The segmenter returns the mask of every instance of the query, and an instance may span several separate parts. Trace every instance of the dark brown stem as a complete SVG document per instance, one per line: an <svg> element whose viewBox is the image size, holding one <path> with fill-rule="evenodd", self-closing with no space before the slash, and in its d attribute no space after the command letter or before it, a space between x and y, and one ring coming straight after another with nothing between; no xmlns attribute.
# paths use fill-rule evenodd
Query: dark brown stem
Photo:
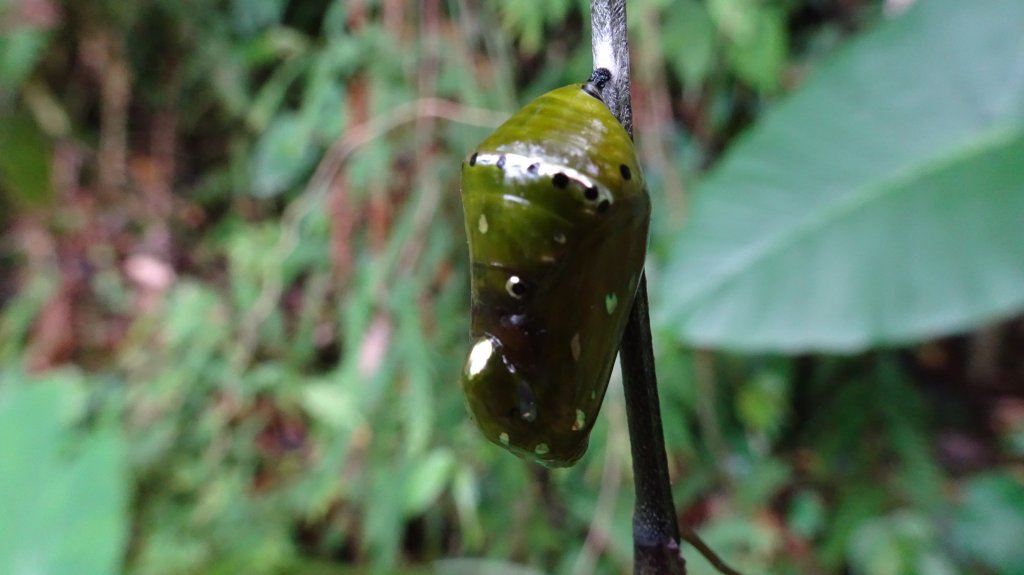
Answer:
<svg viewBox="0 0 1024 575"><path fill-rule="evenodd" d="M641 275L635 299L623 337L620 353L627 416L633 463L636 500L633 524L634 552L634 572L638 575L685 575L686 570L679 546L679 534L668 471L661 420L649 319L645 276ZM602 92L603 99L628 132L632 135L632 118L629 83L629 54L624 0L591 0L594 65L595 69L604 68L611 72L611 80Z"/></svg>
<svg viewBox="0 0 1024 575"><path fill-rule="evenodd" d="M662 427L649 316L645 274L642 274L620 348L620 355L635 482L634 541L634 571L636 575L686 575L686 566L679 547L680 535L671 489ZM611 73L611 78L601 91L602 99L631 136L633 132L630 92L629 53L624 0L591 0L593 54L595 71L603 68ZM683 538L691 544L719 571L726 575L740 575L725 563L688 527Z"/></svg>

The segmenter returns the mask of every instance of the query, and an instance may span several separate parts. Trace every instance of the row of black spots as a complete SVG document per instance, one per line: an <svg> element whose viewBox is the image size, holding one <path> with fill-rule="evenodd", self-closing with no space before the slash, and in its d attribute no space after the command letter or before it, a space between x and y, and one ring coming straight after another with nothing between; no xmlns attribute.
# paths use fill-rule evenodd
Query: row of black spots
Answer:
<svg viewBox="0 0 1024 575"><path fill-rule="evenodd" d="M506 162L506 155L501 155L495 165L500 169L504 169ZM469 160L469 164L471 167L475 167L477 162L478 157L478 153L473 153ZM531 173L535 174L539 168L539 164L534 163L528 169Z"/></svg>
<svg viewBox="0 0 1024 575"><path fill-rule="evenodd" d="M553 175L553 183L560 188L564 188L568 181L568 176L561 172ZM632 173L630 167L624 164L620 164L619 168L620 174L624 180L629 181L632 177ZM531 174L537 175L539 168L539 163L535 162L528 166L527 171ZM506 159L505 155L501 155L496 164L499 169L503 169L506 163ZM473 168L476 164L479 153L473 153L469 160L469 165Z"/></svg>
<svg viewBox="0 0 1024 575"><path fill-rule="evenodd" d="M554 185L559 188L565 188L568 183L569 179L566 174L559 172L552 177ZM624 180L629 181L632 177L631 169L626 164L621 164L619 167L620 174ZM536 162L527 167L528 173L535 175L539 172L540 164ZM499 169L503 169L506 163L506 159L505 155L501 155L496 164ZM479 153L473 153L469 160L469 165L473 168L476 164Z"/></svg>
<svg viewBox="0 0 1024 575"><path fill-rule="evenodd" d="M558 172L552 176L552 184L559 189L564 189L568 186L570 179L568 175L563 172ZM599 191L596 186L590 186L584 190L584 196L586 200L593 202L597 200L599 196ZM621 176L628 182L632 176L630 168L626 164L621 164L619 168ZM598 213L604 213L610 208L610 202L607 200L602 200L597 207ZM527 171L532 175L536 175L539 171L540 163L534 162L528 166ZM506 155L501 155L495 165L502 170L506 164ZM473 168L476 164L479 153L474 153L469 160L469 165Z"/></svg>
<svg viewBox="0 0 1024 575"><path fill-rule="evenodd" d="M570 180L568 176L562 172L558 172L552 176L552 183L556 188L565 189L568 185ZM590 202L598 201L599 191L596 185L587 187L582 191L585 199ZM605 213L610 206L609 200L603 200L598 204L597 208L600 213Z"/></svg>
<svg viewBox="0 0 1024 575"><path fill-rule="evenodd" d="M559 188L565 188L569 182L569 178L564 172L560 172L552 176L552 183ZM627 181L631 180L632 176L630 168L627 165L623 164L619 168L623 179ZM537 164L534 164L528 169L532 175L537 173Z"/></svg>

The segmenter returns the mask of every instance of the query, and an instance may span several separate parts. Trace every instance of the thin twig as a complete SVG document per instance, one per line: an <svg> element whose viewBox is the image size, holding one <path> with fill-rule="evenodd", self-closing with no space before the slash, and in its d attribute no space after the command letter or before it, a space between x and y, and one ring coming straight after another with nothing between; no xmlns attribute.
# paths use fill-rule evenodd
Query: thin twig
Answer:
<svg viewBox="0 0 1024 575"><path fill-rule="evenodd" d="M742 574L726 564L708 544L702 540L696 532L689 528L684 526L682 536L683 539L690 544L716 569L724 575L742 575Z"/></svg>
<svg viewBox="0 0 1024 575"><path fill-rule="evenodd" d="M636 493L636 508L634 514L634 570L637 575L656 574L686 574L686 567L679 548L680 536L670 484L661 419L647 299L646 276L642 274L623 338L620 351ZM632 113L630 96L629 53L624 0L591 0L594 69L605 68L611 72L612 79L602 92L602 99L632 137ZM686 528L683 539L692 544L717 570L726 575L740 575L730 567L691 529Z"/></svg>
<svg viewBox="0 0 1024 575"><path fill-rule="evenodd" d="M629 134L633 135L632 111L630 93L630 62L628 40L626 25L626 9L624 0L591 0L593 69L606 68L611 74L611 80L602 91L602 98L612 113L620 122Z"/></svg>
<svg viewBox="0 0 1024 575"><path fill-rule="evenodd" d="M634 537L635 571L636 575L673 574L686 575L686 566L680 551L678 525L671 490L663 435L650 329L645 275L641 275L640 283L621 344L620 353L632 453L636 500L633 531Z"/></svg>
<svg viewBox="0 0 1024 575"><path fill-rule="evenodd" d="M632 455L636 498L633 525L634 551L634 570L637 575L686 574L686 567L679 548L679 533L668 473L661 420L649 319L645 277L642 273L623 338L620 351L626 407ZM591 0L594 68L607 68L613 77L602 93L603 99L628 132L632 136L632 115L630 99L629 56L625 0Z"/></svg>

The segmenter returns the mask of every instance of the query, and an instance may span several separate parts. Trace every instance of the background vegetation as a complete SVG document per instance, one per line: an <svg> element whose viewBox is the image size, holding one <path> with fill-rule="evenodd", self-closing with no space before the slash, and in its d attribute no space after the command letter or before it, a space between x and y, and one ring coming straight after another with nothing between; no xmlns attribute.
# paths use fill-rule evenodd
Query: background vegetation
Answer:
<svg viewBox="0 0 1024 575"><path fill-rule="evenodd" d="M460 0L313 2L277 0L95 2L0 0L0 573L67 574L622 573L630 569L631 461L616 377L586 457L570 471L541 470L485 443L465 415L457 380L468 338L466 251L457 189L461 157L506 115L542 91L587 77L590 53L586 2ZM924 575L1024 573L1024 181L1024 12L1015 0L920 0L916 3L868 0L637 0L630 2L637 142L656 206L649 264L665 424L679 517L745 573ZM684 549L692 575L713 572L691 549Z"/></svg>

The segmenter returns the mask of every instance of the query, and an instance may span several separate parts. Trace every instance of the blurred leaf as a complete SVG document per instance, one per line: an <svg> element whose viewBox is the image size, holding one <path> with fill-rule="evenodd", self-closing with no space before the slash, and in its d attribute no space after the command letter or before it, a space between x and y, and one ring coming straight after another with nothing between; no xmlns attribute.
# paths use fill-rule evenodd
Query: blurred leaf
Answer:
<svg viewBox="0 0 1024 575"><path fill-rule="evenodd" d="M348 164L348 178L351 188L360 198L367 196L383 187L388 173L388 167L393 157L397 155L392 145L383 139L377 139L361 147L358 153L353 154Z"/></svg>
<svg viewBox="0 0 1024 575"><path fill-rule="evenodd" d="M319 141L326 145L340 135L345 121L345 100L344 85L337 80L338 72L333 64L327 65L327 58L322 58L314 69L306 87L307 95L301 112L305 120L313 125L315 133Z"/></svg>
<svg viewBox="0 0 1024 575"><path fill-rule="evenodd" d="M455 464L455 458L449 450L441 448L414 462L409 472L405 474L404 503L403 507L407 516L415 516L423 513L434 503L448 484L453 472Z"/></svg>
<svg viewBox="0 0 1024 575"><path fill-rule="evenodd" d="M50 179L52 156L52 146L33 119L27 114L18 112L10 113L0 109L0 180L0 191L5 192L19 204L38 205L50 199L51 193Z"/></svg>
<svg viewBox="0 0 1024 575"><path fill-rule="evenodd" d="M742 386L737 395L737 409L739 417L747 427L755 431L771 434L779 428L784 422L788 405L788 381L778 372L764 370L760 372Z"/></svg>
<svg viewBox="0 0 1024 575"><path fill-rule="evenodd" d="M707 6L710 17L726 40L726 53L732 69L740 79L761 91L773 91L778 87L781 74L786 62L787 48L787 37L785 15L779 7L755 0L708 0Z"/></svg>
<svg viewBox="0 0 1024 575"><path fill-rule="evenodd" d="M16 24L13 30L5 28L0 35L0 94L8 88L19 87L36 66L52 36L48 31L23 25L18 28ZM5 21L7 14L2 13L4 6L0 6L0 21Z"/></svg>
<svg viewBox="0 0 1024 575"><path fill-rule="evenodd" d="M912 559L926 543L929 533L926 521L908 511L894 516L877 518L865 522L852 536L850 546L850 559L857 573L867 575L909 575Z"/></svg>
<svg viewBox="0 0 1024 575"><path fill-rule="evenodd" d="M543 572L524 566L496 560L466 558L462 559L448 559L434 562L434 572L438 575L544 575Z"/></svg>
<svg viewBox="0 0 1024 575"><path fill-rule="evenodd" d="M235 28L241 35L249 35L269 26L279 23L287 6L287 0L231 0L231 10Z"/></svg>
<svg viewBox="0 0 1024 575"><path fill-rule="evenodd" d="M317 148L313 136L315 125L299 115L292 113L280 113L274 119L257 143L249 169L253 187L252 194L258 197L270 197L283 193L299 182L311 169L317 158Z"/></svg>
<svg viewBox="0 0 1024 575"><path fill-rule="evenodd" d="M925 575L959 575L960 571L956 568L951 560L945 554L936 552L930 552L922 554L918 559L916 574Z"/></svg>
<svg viewBox="0 0 1024 575"><path fill-rule="evenodd" d="M663 35L664 51L670 55L668 62L672 64L678 77L688 84L696 84L702 81L712 69L714 61L715 37L715 27L704 6L695 0L682 0L669 8L665 15L665 29L673 32Z"/></svg>
<svg viewBox="0 0 1024 575"><path fill-rule="evenodd" d="M88 575L113 575L119 572L127 534L127 496L123 441L117 429L107 426L85 434L70 424L81 416L81 403L70 398L81 398L82 391L76 380L59 376L48 381L26 385L6 379L0 391L0 454L4 471L0 476L0 573L15 575L63 575L69 573ZM69 413L68 408L76 404L78 408Z"/></svg>
<svg viewBox="0 0 1024 575"><path fill-rule="evenodd" d="M826 511L824 502L821 496L811 490L802 490L795 495L787 517L787 525L797 534L808 539L817 536L824 525Z"/></svg>
<svg viewBox="0 0 1024 575"><path fill-rule="evenodd" d="M932 436L926 426L927 414L918 391L911 383L895 372L891 364L881 375L877 398L879 405L878 410L889 447L898 459L900 465L894 486L900 486L907 499L926 509L935 509L943 504L943 473L931 454Z"/></svg>
<svg viewBox="0 0 1024 575"><path fill-rule="evenodd" d="M764 7L753 12L754 16L749 31L744 37L735 39L728 49L728 58L737 76L758 90L764 92L771 92L779 87L781 76L786 63L787 49L787 37L785 16L779 9Z"/></svg>
<svg viewBox="0 0 1024 575"><path fill-rule="evenodd" d="M180 355L182 349L209 349L225 338L227 331L227 317L217 293L206 286L196 282L186 281L177 284L166 300L164 316L168 319L163 327L168 345Z"/></svg>
<svg viewBox="0 0 1024 575"><path fill-rule="evenodd" d="M773 111L735 147L704 185L695 201L690 222L677 239L674 261L664 276L664 294L671 294L658 320L691 343L751 350L856 350L879 344L907 342L960 330L1024 308L1024 225L1024 79L1024 35L1020 34L1024 3L1008 0L965 3L954 0L927 0L861 38L823 68L797 94Z"/></svg>
<svg viewBox="0 0 1024 575"><path fill-rule="evenodd" d="M302 402L306 410L318 421L332 428L341 429L351 429L365 422L359 408L358 402L352 398L349 390L331 381L323 382L313 382L303 386L302 397Z"/></svg>
<svg viewBox="0 0 1024 575"><path fill-rule="evenodd" d="M401 540L403 520L405 516L402 509L404 480L403 473L395 473L395 469L389 469L383 464L372 469L368 487L369 498L363 502L366 516L363 523L365 535L365 547L371 552L376 567L382 572L390 571L396 563Z"/></svg>
<svg viewBox="0 0 1024 575"><path fill-rule="evenodd" d="M504 2L500 3L503 25L519 38L521 48L525 54L535 54L541 47L546 25L560 23L565 19L573 3L568 0L547 0L541 3L527 2Z"/></svg>
<svg viewBox="0 0 1024 575"><path fill-rule="evenodd" d="M759 0L707 0L706 4L708 12L722 34L740 44L748 43L756 33L757 23L761 9Z"/></svg>
<svg viewBox="0 0 1024 575"><path fill-rule="evenodd" d="M1024 547L1020 542L1020 536L1024 531L1024 485L1009 475L990 473L972 478L963 488L962 500L957 508L957 517L950 540L977 561L1001 573L1024 573Z"/></svg>
<svg viewBox="0 0 1024 575"><path fill-rule="evenodd" d="M479 546L484 541L484 533L481 527L479 513L480 488L476 474L471 467L464 465L459 465L454 477L452 489L456 508L465 541L466 548L471 550Z"/></svg>
<svg viewBox="0 0 1024 575"><path fill-rule="evenodd" d="M834 507L827 523L828 535L820 545L819 555L826 565L834 567L842 565L847 553L850 540L859 527L884 512L887 498L887 494L882 486L873 485L868 482L852 482L843 494L838 504Z"/></svg>
<svg viewBox="0 0 1024 575"><path fill-rule="evenodd" d="M57 270L50 268L33 274L25 284L17 296L4 302L0 315L0 361L14 363L22 357L26 340L38 315L59 287L60 279Z"/></svg>
<svg viewBox="0 0 1024 575"><path fill-rule="evenodd" d="M289 90L308 67L308 58L294 58L287 61L277 68L274 74L263 83L255 95L247 113L247 121L252 128L258 131L265 132L270 124L282 110L283 103Z"/></svg>
<svg viewBox="0 0 1024 575"><path fill-rule="evenodd" d="M738 482L735 498L737 503L742 510L753 512L767 505L775 494L785 486L792 476L792 470L785 462L773 459L762 459L755 461Z"/></svg>
<svg viewBox="0 0 1024 575"><path fill-rule="evenodd" d="M908 510L903 510L890 515L873 519L863 524L852 537L850 545L850 558L856 575L955 575L956 571L951 562L937 544L935 530L931 522L921 514Z"/></svg>
<svg viewBox="0 0 1024 575"><path fill-rule="evenodd" d="M743 515L721 515L717 516L699 530L699 536L728 564L741 573L769 573L773 555L780 552L783 542L780 534L770 522L760 521L754 517ZM688 553L686 557L687 575L715 575L721 573L701 555L696 553Z"/></svg>

